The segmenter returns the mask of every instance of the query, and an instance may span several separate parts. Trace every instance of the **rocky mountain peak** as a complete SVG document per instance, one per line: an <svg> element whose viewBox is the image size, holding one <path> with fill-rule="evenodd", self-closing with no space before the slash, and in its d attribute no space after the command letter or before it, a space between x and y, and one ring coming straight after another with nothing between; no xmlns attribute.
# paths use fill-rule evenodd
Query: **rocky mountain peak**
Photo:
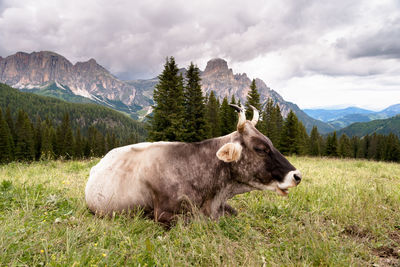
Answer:
<svg viewBox="0 0 400 267"><path fill-rule="evenodd" d="M228 64L227 63L224 59L219 58L215 58L208 61L206 67L204 71L205 74L209 73L220 72L229 72Z"/></svg>
<svg viewBox="0 0 400 267"><path fill-rule="evenodd" d="M113 76L93 59L83 62L79 62L74 65L64 57L56 53L47 51L29 53L19 52L0 61L0 82L6 83L13 87L23 89L28 89L41 88L50 84L56 82L62 86L68 86L74 94L94 99L100 96L111 100L120 101L128 105L132 105L134 101L136 93L136 89L131 85L129 85Z"/></svg>

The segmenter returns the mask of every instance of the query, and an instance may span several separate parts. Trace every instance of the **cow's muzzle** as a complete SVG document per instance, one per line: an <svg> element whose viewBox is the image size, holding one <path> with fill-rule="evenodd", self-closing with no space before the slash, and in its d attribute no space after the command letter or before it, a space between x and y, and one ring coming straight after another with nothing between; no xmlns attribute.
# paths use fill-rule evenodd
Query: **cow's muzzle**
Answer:
<svg viewBox="0 0 400 267"><path fill-rule="evenodd" d="M283 196L285 196L288 194L288 190L289 188L297 186L301 181L302 180L302 176L299 170L295 170L287 173L282 182L277 184L277 193Z"/></svg>

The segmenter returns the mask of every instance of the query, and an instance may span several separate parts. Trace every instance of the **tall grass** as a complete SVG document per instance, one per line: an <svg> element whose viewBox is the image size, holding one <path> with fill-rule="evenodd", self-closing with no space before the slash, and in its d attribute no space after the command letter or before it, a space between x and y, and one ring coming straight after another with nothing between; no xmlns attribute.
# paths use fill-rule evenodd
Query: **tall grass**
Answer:
<svg viewBox="0 0 400 267"><path fill-rule="evenodd" d="M0 266L71 265L75 266L156 265L177 266L190 265L213 266L217 265L234 266L242 265L249 266L293 266L328 265L332 266L365 265L396 266L400 265L400 164L320 158L291 157L290 161L303 172L303 182L296 188L292 189L288 198L282 198L271 192L252 192L237 196L229 202L240 212L237 217L224 217L215 222L197 215L186 224L181 220L169 232L157 224L139 215L135 216L118 215L113 218L97 218L86 209L84 198L84 188L90 169L98 160L63 162L59 161L41 162L29 164L13 163L0 167Z"/></svg>

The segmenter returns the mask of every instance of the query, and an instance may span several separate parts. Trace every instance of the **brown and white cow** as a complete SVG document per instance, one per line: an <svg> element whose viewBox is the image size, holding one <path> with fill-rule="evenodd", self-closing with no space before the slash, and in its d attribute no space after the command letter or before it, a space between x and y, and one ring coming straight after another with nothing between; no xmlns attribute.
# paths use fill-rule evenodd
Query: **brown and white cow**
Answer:
<svg viewBox="0 0 400 267"><path fill-rule="evenodd" d="M259 115L255 107L252 121L246 121L244 112L240 107L232 105L238 112L239 116L237 131L228 135L195 143L167 142L141 143L122 147L111 150L98 164L91 169L85 192L86 201L90 210L99 215L108 215L114 212L126 211L140 208L151 215L157 221L169 224L176 214L185 212L190 207L195 206L205 215L215 219L224 214L236 214L235 210L225 202L236 195L254 190L272 190L283 196L288 195L288 188L294 187L301 182L301 174L273 145L270 140L255 128Z"/></svg>

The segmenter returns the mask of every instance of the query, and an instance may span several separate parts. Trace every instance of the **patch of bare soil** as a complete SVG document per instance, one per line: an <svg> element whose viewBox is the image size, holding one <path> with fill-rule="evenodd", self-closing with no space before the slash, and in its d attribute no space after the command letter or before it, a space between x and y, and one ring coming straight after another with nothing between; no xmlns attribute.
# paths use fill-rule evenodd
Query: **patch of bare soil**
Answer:
<svg viewBox="0 0 400 267"><path fill-rule="evenodd" d="M399 251L392 247L387 246L383 246L378 248L373 249L373 253L377 256L379 257L379 259L378 263L374 264L374 266L400 266L400 258Z"/></svg>
<svg viewBox="0 0 400 267"><path fill-rule="evenodd" d="M344 234L351 237L355 237L363 239L369 239L373 238L372 234L367 230L363 229L361 229L357 226L353 225L349 226L348 226L344 229L343 234Z"/></svg>

